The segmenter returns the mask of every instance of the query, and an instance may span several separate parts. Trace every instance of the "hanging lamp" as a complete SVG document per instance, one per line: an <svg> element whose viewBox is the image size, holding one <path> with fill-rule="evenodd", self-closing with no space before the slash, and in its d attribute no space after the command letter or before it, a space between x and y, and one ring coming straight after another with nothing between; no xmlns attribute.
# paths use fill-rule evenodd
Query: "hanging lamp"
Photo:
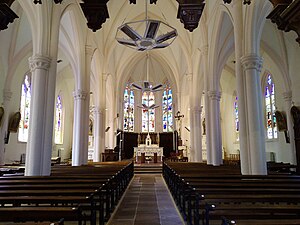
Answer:
<svg viewBox="0 0 300 225"><path fill-rule="evenodd" d="M171 26L166 23L162 21L150 19L148 17L147 0L145 0L145 19L138 21L125 23L119 27L118 27L116 35L116 40L121 44L139 51L151 50L152 49L164 48L170 45L174 41L177 36L177 30Z"/></svg>

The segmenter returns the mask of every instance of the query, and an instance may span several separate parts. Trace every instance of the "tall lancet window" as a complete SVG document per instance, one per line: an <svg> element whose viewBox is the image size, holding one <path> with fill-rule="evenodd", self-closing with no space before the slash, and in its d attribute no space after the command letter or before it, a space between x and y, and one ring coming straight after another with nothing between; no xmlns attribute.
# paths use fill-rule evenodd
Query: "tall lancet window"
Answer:
<svg viewBox="0 0 300 225"><path fill-rule="evenodd" d="M173 104L172 91L170 87L168 86L167 85L163 92L162 108L163 112L163 132L168 132L173 131Z"/></svg>
<svg viewBox="0 0 300 225"><path fill-rule="evenodd" d="M62 100L60 95L58 95L56 101L55 119L55 144L63 144L63 111Z"/></svg>
<svg viewBox="0 0 300 225"><path fill-rule="evenodd" d="M142 96L142 103L143 107L142 112L142 132L154 132L155 130L155 107L154 109L155 103L155 98L153 92L144 92Z"/></svg>
<svg viewBox="0 0 300 225"><path fill-rule="evenodd" d="M239 141L239 124L238 109L238 98L235 94L234 101L234 115L235 125L236 141Z"/></svg>
<svg viewBox="0 0 300 225"><path fill-rule="evenodd" d="M22 84L21 96L20 111L21 115L21 119L19 124L18 135L18 141L23 142L27 142L28 138L29 124L30 112L31 92L31 76L30 74L26 74L24 78L24 80Z"/></svg>
<svg viewBox="0 0 300 225"><path fill-rule="evenodd" d="M124 131L134 132L134 91L129 87L131 86L127 85L124 92Z"/></svg>
<svg viewBox="0 0 300 225"><path fill-rule="evenodd" d="M276 109L275 104L275 85L272 79L272 78L271 74L268 74L266 78L265 85L265 115L266 121L267 137L268 139L272 139L277 138L277 124L275 114Z"/></svg>

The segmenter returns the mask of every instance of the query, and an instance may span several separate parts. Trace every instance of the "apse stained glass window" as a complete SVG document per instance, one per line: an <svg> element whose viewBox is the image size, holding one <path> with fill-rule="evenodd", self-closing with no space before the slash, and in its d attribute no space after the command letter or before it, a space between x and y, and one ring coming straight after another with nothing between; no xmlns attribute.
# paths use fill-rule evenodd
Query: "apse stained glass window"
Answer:
<svg viewBox="0 0 300 225"><path fill-rule="evenodd" d="M28 138L29 125L30 111L31 91L31 76L30 74L26 74L22 85L21 96L20 111L21 115L21 119L19 124L18 135L18 140L21 142L27 142Z"/></svg>
<svg viewBox="0 0 300 225"><path fill-rule="evenodd" d="M153 92L144 92L142 96L142 105L145 106L142 110L142 132L154 132L155 130L155 109L150 107L153 106L155 104L155 100Z"/></svg>
<svg viewBox="0 0 300 225"><path fill-rule="evenodd" d="M168 86L163 92L162 108L163 114L163 132L168 132L173 131L173 104L172 106L173 100L172 95L172 91Z"/></svg>
<svg viewBox="0 0 300 225"><path fill-rule="evenodd" d="M125 89L124 94L124 131L134 132L134 91L127 86Z"/></svg>
<svg viewBox="0 0 300 225"><path fill-rule="evenodd" d="M55 144L62 144L63 142L63 134L62 130L63 124L62 119L63 115L62 100L60 95L58 95L56 101L55 118Z"/></svg>
<svg viewBox="0 0 300 225"><path fill-rule="evenodd" d="M276 109L275 104L275 85L272 79L272 78L271 74L268 74L267 77L265 85L265 115L266 121L267 137L268 139L272 139L277 138L278 134L277 133L277 123L275 113Z"/></svg>
<svg viewBox="0 0 300 225"><path fill-rule="evenodd" d="M238 109L238 98L239 97L235 96L234 105L234 113L235 125L236 139L238 142L239 138L239 124Z"/></svg>

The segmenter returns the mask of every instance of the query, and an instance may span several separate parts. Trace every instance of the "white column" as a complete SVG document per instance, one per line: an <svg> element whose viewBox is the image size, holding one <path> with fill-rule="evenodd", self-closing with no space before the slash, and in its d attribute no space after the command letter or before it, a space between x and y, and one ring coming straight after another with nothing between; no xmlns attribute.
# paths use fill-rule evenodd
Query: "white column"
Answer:
<svg viewBox="0 0 300 225"><path fill-rule="evenodd" d="M292 91L288 91L283 93L284 104L285 112L286 110L287 122L287 127L289 135L290 141L291 154L290 163L294 164L295 165L297 164L296 155L295 143L294 138L294 133L292 117L290 111L291 111L292 103Z"/></svg>
<svg viewBox="0 0 300 225"><path fill-rule="evenodd" d="M246 102L244 85L245 83L243 74L243 70L241 62L241 58L243 54L243 18L242 1L238 0L234 0L233 5L234 34L235 42L235 61L236 87L237 91L238 103L239 132L240 155L241 167L241 173L245 175L250 173L250 161L248 141L247 134L247 129Z"/></svg>
<svg viewBox="0 0 300 225"><path fill-rule="evenodd" d="M72 166L79 166L87 163L86 159L88 154L88 145L86 145L84 136L88 136L88 133L84 132L86 131L86 122L85 118L90 116L86 114L86 105L88 105L88 100L87 96L89 93L80 89L73 92L74 100L74 116L73 135L72 156Z"/></svg>
<svg viewBox="0 0 300 225"><path fill-rule="evenodd" d="M243 66L244 70L245 80L245 91L247 99L246 104L247 113L248 135L249 137L250 169L252 175L261 174L267 174L266 158L265 143L265 135L263 118L262 101L262 92L260 80L260 73L262 65L262 58L255 54L249 54L241 58L241 62Z"/></svg>
<svg viewBox="0 0 300 225"><path fill-rule="evenodd" d="M100 162L101 160L101 153L105 151L104 150L103 145L105 145L105 134L104 115L103 111L97 108L95 108L94 111L93 110L95 120L94 123L95 130L94 135L95 140L94 141L95 144L93 145L95 146L94 151L94 162Z"/></svg>
<svg viewBox="0 0 300 225"><path fill-rule="evenodd" d="M195 130L195 124L194 119L195 119L194 115L194 111L192 107L190 107L190 148L188 154L190 158L189 157L189 161L194 162L196 161L195 150L196 152L195 139L195 134L194 136Z"/></svg>
<svg viewBox="0 0 300 225"><path fill-rule="evenodd" d="M2 124L0 124L1 129L0 130L0 165L4 165L5 163L5 145L4 140L7 134L7 130L9 117L8 106L9 106L12 95L12 92L9 90L4 90L3 97L4 103L3 101L4 114L2 120Z"/></svg>
<svg viewBox="0 0 300 225"><path fill-rule="evenodd" d="M193 119L194 127L193 125L194 134L193 132L194 140L194 144L195 150L194 148L195 154L195 159L194 157L195 162L202 162L202 129L201 118L201 114L202 110L201 107L194 107L192 111L193 111Z"/></svg>
<svg viewBox="0 0 300 225"><path fill-rule="evenodd" d="M208 69L208 45L204 45L206 46L201 47L200 52L202 57L204 69L205 82L204 87L205 92L204 99L205 105L205 109L206 137L206 146L207 164L213 165L212 156L212 144L211 129L210 114L211 108L210 110L209 91L209 80Z"/></svg>
<svg viewBox="0 0 300 225"><path fill-rule="evenodd" d="M163 116L162 107L162 91L157 91L159 92L155 92L155 104L161 106L155 109L155 132L158 133L163 132L163 124L162 120Z"/></svg>
<svg viewBox="0 0 300 225"><path fill-rule="evenodd" d="M141 104L142 92L140 91L135 90L134 93L134 103L135 101L134 108L134 132L140 133L142 130L142 109L136 106L141 106Z"/></svg>
<svg viewBox="0 0 300 225"><path fill-rule="evenodd" d="M96 126L99 128L95 128L98 130L97 134L98 138L97 141L97 145L95 142L95 146L97 146L95 153L94 161L96 162L100 162L101 158L101 153L104 153L105 149L105 138L106 132L105 134L106 125L105 121L106 121L105 115L106 101L106 84L108 77L109 74L103 73L102 76L101 86L102 85L100 92L100 108L97 113L97 119Z"/></svg>
<svg viewBox="0 0 300 225"><path fill-rule="evenodd" d="M220 103L221 95L219 92L215 91L209 91L209 100L211 112L210 113L210 117L206 121L209 119L211 128L210 133L210 134L212 138L211 148L212 164L216 166L220 165L223 163L222 156L222 138L220 120Z"/></svg>
<svg viewBox="0 0 300 225"><path fill-rule="evenodd" d="M50 97L55 95L51 92L55 92L55 84L53 90L49 87L49 71L51 60L49 57L40 55L34 55L29 59L32 76L32 91L31 98L30 119L28 141L26 151L25 175L28 176L50 175L51 169L52 138L53 134L54 103L54 99L52 99L53 104L50 104Z"/></svg>

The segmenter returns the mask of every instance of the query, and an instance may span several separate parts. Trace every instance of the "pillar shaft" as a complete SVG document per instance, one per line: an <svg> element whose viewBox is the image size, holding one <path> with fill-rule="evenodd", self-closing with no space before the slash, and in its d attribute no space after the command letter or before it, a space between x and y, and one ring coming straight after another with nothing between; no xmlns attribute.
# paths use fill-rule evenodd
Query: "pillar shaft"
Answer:
<svg viewBox="0 0 300 225"><path fill-rule="evenodd" d="M262 91L260 81L260 73L262 65L262 58L255 54L249 54L249 55L242 57L241 61L244 69L245 83L245 91L247 98L246 104L247 114L248 133L250 164L249 162L251 174L255 175L256 174L267 174L266 160L265 141L265 135L263 118L262 103Z"/></svg>
<svg viewBox="0 0 300 225"><path fill-rule="evenodd" d="M193 126L194 134L194 143L195 147L194 152L195 150L195 156L194 161L197 162L202 162L202 136L201 111L201 107L194 107L193 112L193 118L194 128Z"/></svg>
<svg viewBox="0 0 300 225"><path fill-rule="evenodd" d="M234 33L235 45L235 61L236 87L237 91L238 103L239 132L240 155L241 167L241 173L247 175L245 174L250 174L250 170L249 161L250 157L247 133L247 127L248 127L246 118L247 118L246 112L246 108L245 85L243 70L241 62L241 58L243 54L243 18L242 1L236 0L233 4Z"/></svg>
<svg viewBox="0 0 300 225"><path fill-rule="evenodd" d="M93 110L95 120L94 125L95 129L94 136L95 145L94 150L94 162L100 162L101 160L101 153L104 152L105 144L105 120L103 111L96 108L94 111Z"/></svg>
<svg viewBox="0 0 300 225"><path fill-rule="evenodd" d="M88 147L85 143L85 141L84 136L87 135L85 131L86 124L85 117L89 116L90 115L86 115L86 111L85 109L87 104L87 97L88 93L82 90L78 90L73 93L74 99L74 119L73 136L72 157L72 166L79 166L87 163L85 159L87 158L88 151Z"/></svg>
<svg viewBox="0 0 300 225"><path fill-rule="evenodd" d="M290 162L295 165L297 164L296 155L296 151L294 138L294 134L293 123L290 111L293 104L292 103L292 91L288 91L283 93L284 104L284 108L287 113L287 127L290 140L291 155Z"/></svg>
<svg viewBox="0 0 300 225"><path fill-rule="evenodd" d="M52 140L53 132L54 104L55 85L50 87L49 80L49 71L51 60L49 57L39 55L35 55L29 59L32 76L32 85L31 102L30 115L29 130L28 141L26 151L25 175L29 176L50 175L51 169Z"/></svg>
<svg viewBox="0 0 300 225"><path fill-rule="evenodd" d="M219 92L215 91L210 91L209 94L210 108L211 110L209 119L211 128L210 133L211 137L213 137L213 140L211 144L211 150L212 164L216 166L220 165L223 163L222 156L222 144L220 118L220 101L221 95Z"/></svg>

